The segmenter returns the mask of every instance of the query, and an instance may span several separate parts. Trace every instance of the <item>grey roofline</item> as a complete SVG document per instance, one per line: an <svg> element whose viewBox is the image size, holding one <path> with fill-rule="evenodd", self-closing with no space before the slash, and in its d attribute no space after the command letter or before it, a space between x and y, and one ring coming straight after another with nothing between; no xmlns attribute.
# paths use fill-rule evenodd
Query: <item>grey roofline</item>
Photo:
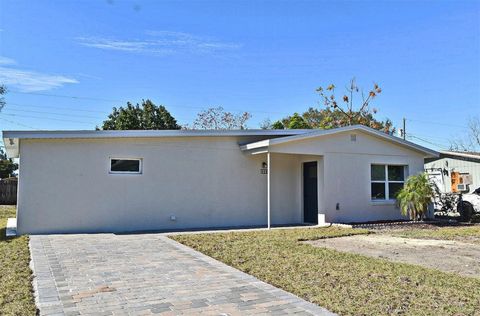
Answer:
<svg viewBox="0 0 480 316"><path fill-rule="evenodd" d="M148 137L193 137L197 136L208 137L233 136L286 136L303 134L311 130L273 130L251 129L249 130L120 130L62 130L30 131L3 131L3 138L34 139L69 138L123 138L127 137L135 138L139 137L143 138Z"/></svg>
<svg viewBox="0 0 480 316"><path fill-rule="evenodd" d="M422 146L382 132L363 125L353 125L344 127L325 130L317 130L297 135L290 136L274 139L264 140L244 145L239 148L244 151L277 145L294 141L303 140L317 137L330 135L342 132L360 130L368 133L372 135L410 148L423 153L427 155L427 157L438 157L439 153L438 152Z"/></svg>
<svg viewBox="0 0 480 316"><path fill-rule="evenodd" d="M476 153L463 152L449 151L440 151L440 156L439 158L445 157L456 158L465 158L469 160L480 161L480 154Z"/></svg>
<svg viewBox="0 0 480 316"><path fill-rule="evenodd" d="M7 154L10 158L14 158L18 157L18 148L20 139L93 139L126 138L152 138L175 137L220 137L243 136L288 136L297 135L308 132L310 130L270 130L252 129L250 130L120 130L105 131L89 130L63 130L29 131L4 131L2 136Z"/></svg>

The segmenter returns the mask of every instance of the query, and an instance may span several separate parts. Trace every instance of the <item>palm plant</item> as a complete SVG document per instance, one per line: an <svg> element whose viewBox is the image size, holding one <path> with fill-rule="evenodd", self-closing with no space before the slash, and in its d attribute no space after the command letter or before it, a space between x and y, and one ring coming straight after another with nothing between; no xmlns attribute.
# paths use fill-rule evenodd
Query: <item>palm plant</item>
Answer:
<svg viewBox="0 0 480 316"><path fill-rule="evenodd" d="M426 173L421 173L421 174L410 176L407 180L404 186L398 193L396 197L403 216L408 216L411 220L417 220L422 219L434 195L434 191Z"/></svg>

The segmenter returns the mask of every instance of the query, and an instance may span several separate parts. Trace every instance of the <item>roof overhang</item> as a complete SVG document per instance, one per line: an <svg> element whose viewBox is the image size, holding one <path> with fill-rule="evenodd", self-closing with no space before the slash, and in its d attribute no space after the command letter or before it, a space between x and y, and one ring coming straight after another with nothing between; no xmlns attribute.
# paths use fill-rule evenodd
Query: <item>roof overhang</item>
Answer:
<svg viewBox="0 0 480 316"><path fill-rule="evenodd" d="M253 136L281 137L298 135L311 131L309 130L264 130L252 129L250 130L120 130L122 131L115 130L111 131L99 130L77 130L55 131L3 131L3 138L7 156L11 158L16 158L19 154L19 144L21 139L100 139L123 138L155 138L178 137L222 137Z"/></svg>
<svg viewBox="0 0 480 316"><path fill-rule="evenodd" d="M362 131L373 136L383 139L425 154L425 158L434 157L439 157L439 153L431 149L422 146L385 133L363 125L353 125L344 127L325 130L315 130L298 135L294 135L280 138L264 140L247 144L240 146L240 150L250 152L254 155L258 150L269 151L270 147L275 145L298 141L341 133L341 132L358 131Z"/></svg>
<svg viewBox="0 0 480 316"><path fill-rule="evenodd" d="M480 154L478 153L466 152L446 151L440 151L440 155L439 158L443 158L447 157L449 158L463 160L476 162L480 162Z"/></svg>

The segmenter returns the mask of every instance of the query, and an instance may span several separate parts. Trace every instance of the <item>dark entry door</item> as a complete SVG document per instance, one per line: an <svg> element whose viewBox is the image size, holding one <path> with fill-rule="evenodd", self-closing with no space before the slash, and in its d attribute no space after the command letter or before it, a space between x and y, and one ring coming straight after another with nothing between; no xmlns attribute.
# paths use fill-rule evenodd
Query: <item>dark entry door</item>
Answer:
<svg viewBox="0 0 480 316"><path fill-rule="evenodd" d="M313 223L318 223L318 197L317 188L318 184L317 177L317 162L307 162L303 164L303 185L304 207L304 222Z"/></svg>

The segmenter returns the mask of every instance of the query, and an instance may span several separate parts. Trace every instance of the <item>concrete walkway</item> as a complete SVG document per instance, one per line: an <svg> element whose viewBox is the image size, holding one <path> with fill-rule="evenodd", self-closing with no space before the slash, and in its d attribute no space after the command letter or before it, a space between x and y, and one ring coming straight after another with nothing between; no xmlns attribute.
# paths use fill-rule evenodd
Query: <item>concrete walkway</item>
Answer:
<svg viewBox="0 0 480 316"><path fill-rule="evenodd" d="M161 234L143 234L131 235L97 234L83 235L52 235L30 236L30 243L36 302L41 315L150 315L154 314L169 315L285 315L289 314L302 315L333 315L326 310L263 282L178 243Z"/></svg>

